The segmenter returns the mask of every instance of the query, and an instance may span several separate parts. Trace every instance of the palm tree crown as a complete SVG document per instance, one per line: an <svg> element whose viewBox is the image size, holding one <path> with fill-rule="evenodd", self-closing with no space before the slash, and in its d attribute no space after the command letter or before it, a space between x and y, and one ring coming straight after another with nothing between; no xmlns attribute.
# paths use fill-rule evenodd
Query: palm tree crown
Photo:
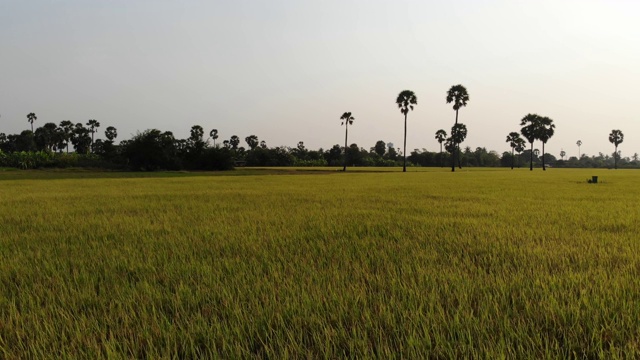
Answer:
<svg viewBox="0 0 640 360"><path fill-rule="evenodd" d="M37 121L37 117L36 114L32 112L27 115L28 121L31 125L31 130L33 133L33 124L36 119Z"/></svg>
<svg viewBox="0 0 640 360"><path fill-rule="evenodd" d="M453 103L453 109L457 111L462 107L466 107L468 100L469 102L469 97L468 93L466 89L463 85L458 84L453 86L448 90L446 98L446 103Z"/></svg>

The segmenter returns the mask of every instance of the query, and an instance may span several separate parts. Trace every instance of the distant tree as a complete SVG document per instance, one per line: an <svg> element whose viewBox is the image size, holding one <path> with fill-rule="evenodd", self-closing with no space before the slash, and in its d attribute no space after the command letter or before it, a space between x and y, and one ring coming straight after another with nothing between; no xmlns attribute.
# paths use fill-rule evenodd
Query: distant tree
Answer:
<svg viewBox="0 0 640 360"><path fill-rule="evenodd" d="M409 111L414 109L414 105L417 105L417 98L414 92L410 90L404 90L397 96L396 103L400 109L401 112L404 116L404 136L403 159L403 172L406 172L406 148L407 126L407 116Z"/></svg>
<svg viewBox="0 0 640 360"><path fill-rule="evenodd" d="M43 127L37 128L34 135L34 139L36 143L38 150L52 151L57 142L56 139L56 131L57 125L54 123L46 123Z"/></svg>
<svg viewBox="0 0 640 360"><path fill-rule="evenodd" d="M100 127L100 123L97 120L93 119L89 119L86 125L89 127L89 131L91 134L91 144L93 144L94 140L94 134L97 130L96 129Z"/></svg>
<svg viewBox="0 0 640 360"><path fill-rule="evenodd" d="M353 117L351 112L344 112L340 118L342 121L341 125L345 125L345 143L344 152L345 150L344 156L343 171L346 171L347 165L348 150L347 146L348 130L348 126L352 124L355 119L354 117Z"/></svg>
<svg viewBox="0 0 640 360"><path fill-rule="evenodd" d="M440 145L440 153L442 153L443 144L445 141L447 137L447 134L445 130L441 129L435 133L435 138L438 142Z"/></svg>
<svg viewBox="0 0 640 360"><path fill-rule="evenodd" d="M246 137L245 136L245 141L251 150L254 150L259 144L259 140L257 136L255 135L251 135Z"/></svg>
<svg viewBox="0 0 640 360"><path fill-rule="evenodd" d="M223 147L225 148L229 148L231 147L230 142L229 140L224 140L223 143Z"/></svg>
<svg viewBox="0 0 640 360"><path fill-rule="evenodd" d="M539 125L537 131L536 137L542 142L542 161L543 171L546 171L545 158L545 152L544 148L546 143L554 134L555 125L553 124L553 120L547 117L541 117L539 120Z"/></svg>
<svg viewBox="0 0 640 360"><path fill-rule="evenodd" d="M538 129L540 125L540 116L536 114L527 114L521 121L520 125L524 127L521 128L521 133L527 141L531 144L530 165L530 170L533 171L533 146L538 134Z"/></svg>
<svg viewBox="0 0 640 360"><path fill-rule="evenodd" d="M266 142L267 141L262 140L260 143L260 148L265 149L267 149L268 148Z"/></svg>
<svg viewBox="0 0 640 360"><path fill-rule="evenodd" d="M386 145L384 141L380 140L378 141L377 141L374 147L374 151L378 156L382 157L385 155L386 151Z"/></svg>
<svg viewBox="0 0 640 360"><path fill-rule="evenodd" d="M566 156L566 152L563 150L561 150L560 155L562 160L564 161L564 157Z"/></svg>
<svg viewBox="0 0 640 360"><path fill-rule="evenodd" d="M29 130L24 130L12 140L15 142L15 151L23 151L27 152L36 150L36 146L34 133Z"/></svg>
<svg viewBox="0 0 640 360"><path fill-rule="evenodd" d="M73 132L73 136L71 140L74 146L76 153L83 154L88 154L91 147L92 141L90 134L90 130L84 127L82 123L77 123L74 128Z"/></svg>
<svg viewBox="0 0 640 360"><path fill-rule="evenodd" d="M194 143L201 142L203 142L204 130L201 126L197 125L195 125L191 127L189 140Z"/></svg>
<svg viewBox="0 0 640 360"><path fill-rule="evenodd" d="M115 127L111 126L110 126L106 128L105 132L105 136L108 140L109 141L113 143L113 142L117 137L117 131Z"/></svg>
<svg viewBox="0 0 640 360"><path fill-rule="evenodd" d="M216 138L217 140L219 136L218 134L218 130L216 129L212 129L209 134L211 138L212 138L214 143L214 148L216 145Z"/></svg>
<svg viewBox="0 0 640 360"><path fill-rule="evenodd" d="M458 117L459 109L466 106L469 100L469 96L467 91L465 87L459 84L453 86L448 90L446 98L446 104L453 103L453 108L456 113L455 122L454 126L458 124ZM453 157L452 166L452 172L455 172L455 152L452 153ZM458 151L459 149L459 143L458 145Z"/></svg>
<svg viewBox="0 0 640 360"><path fill-rule="evenodd" d="M525 140L521 138L519 138L516 142L517 146L516 144L515 150L517 154L518 153L518 166L520 169L520 157L521 153L525 150L526 144Z"/></svg>
<svg viewBox="0 0 640 360"><path fill-rule="evenodd" d="M62 131L64 135L64 139L67 152L68 154L69 152L69 143L70 143L74 133L74 125L71 121L67 120L63 120L62 122L61 120L59 127Z"/></svg>
<svg viewBox="0 0 640 360"><path fill-rule="evenodd" d="M521 139L519 132L512 132L510 133L509 133L506 139L506 141L510 146L512 150L511 153L512 158L511 167L512 171L514 168L515 155L514 153L517 146L518 146L519 140L522 141L522 137Z"/></svg>
<svg viewBox="0 0 640 360"><path fill-rule="evenodd" d="M237 150L240 142L240 138L238 136L234 135L230 137L229 143L230 145L233 150Z"/></svg>
<svg viewBox="0 0 640 360"><path fill-rule="evenodd" d="M617 161L619 156L617 148L622 143L624 139L624 135L621 130L612 130L610 134L609 135L609 141L615 146L614 157L614 168L617 169Z"/></svg>
<svg viewBox="0 0 640 360"><path fill-rule="evenodd" d="M581 144L582 146L582 141L580 140L578 140L577 143L576 143L579 149L579 152L578 159L582 158L581 157L580 150Z"/></svg>
<svg viewBox="0 0 640 360"><path fill-rule="evenodd" d="M33 128L33 124L36 119L37 121L37 117L36 114L32 112L27 115L28 121L31 125L31 130L32 134L34 132Z"/></svg>

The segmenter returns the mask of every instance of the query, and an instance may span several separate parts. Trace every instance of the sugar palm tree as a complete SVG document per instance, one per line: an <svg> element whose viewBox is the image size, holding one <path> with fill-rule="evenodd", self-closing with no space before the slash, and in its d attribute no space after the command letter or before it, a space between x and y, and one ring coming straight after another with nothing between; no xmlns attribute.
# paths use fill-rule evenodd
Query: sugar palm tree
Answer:
<svg viewBox="0 0 640 360"><path fill-rule="evenodd" d="M524 127L521 128L521 133L525 138L531 144L530 163L530 170L533 171L533 144L537 137L538 133L538 129L540 122L540 116L536 114L527 114L521 121L520 125Z"/></svg>
<svg viewBox="0 0 640 360"><path fill-rule="evenodd" d="M442 128L435 133L435 138L438 142L440 145L440 161L442 166L444 166L442 162L442 152L443 144L446 140L447 136L446 130L445 132Z"/></svg>
<svg viewBox="0 0 640 360"><path fill-rule="evenodd" d="M560 155L562 160L564 161L564 157L566 156L566 152L565 151L561 149Z"/></svg>
<svg viewBox="0 0 640 360"><path fill-rule="evenodd" d="M459 124L458 123L458 117L459 109L466 106L469 100L469 96L466 88L462 85L458 84L453 86L449 89L447 93L446 100L447 104L453 103L453 108L456 112L455 125ZM456 171L455 170L455 151L453 154L454 158L452 162L452 172ZM459 144L457 144L458 148L459 151Z"/></svg>
<svg viewBox="0 0 640 360"><path fill-rule="evenodd" d="M543 171L546 171L545 158L545 152L544 148L546 143L554 134L555 125L553 124L553 120L547 117L541 117L539 121L539 126L537 130L537 137L542 143L542 161Z"/></svg>
<svg viewBox="0 0 640 360"><path fill-rule="evenodd" d="M111 126L110 126L106 128L105 135L109 142L113 142L117 136L117 130L115 127Z"/></svg>
<svg viewBox="0 0 640 360"><path fill-rule="evenodd" d="M618 150L617 152L618 145L622 143L624 139L624 134L620 131L622 130L612 130L610 134L609 135L609 141L615 146L614 157L614 168L617 169Z"/></svg>
<svg viewBox="0 0 640 360"><path fill-rule="evenodd" d="M511 168L513 171L514 167L515 157L514 151L515 153L515 149L518 145L519 140L522 141L522 137L521 139L519 132L510 132L506 138L506 142L509 143L510 146L512 150L512 161Z"/></svg>
<svg viewBox="0 0 640 360"><path fill-rule="evenodd" d="M96 129L100 127L100 123L97 120L93 119L89 119L86 125L89 127L89 130L91 134L91 142L92 146L94 142L94 134L97 130Z"/></svg>
<svg viewBox="0 0 640 360"><path fill-rule="evenodd" d="M348 126L352 124L355 119L352 115L352 113L350 112L345 112L340 118L342 121L341 125L345 125L345 133L344 160L343 171L346 171L347 165L347 157L348 151L347 153L348 148L347 146L348 130Z"/></svg>
<svg viewBox="0 0 640 360"><path fill-rule="evenodd" d="M454 153L458 153L458 165L461 169L460 152L460 145L466 138L467 134L467 130L466 126L462 123L457 123L452 127L451 132L451 138L455 145L455 150L452 154L452 168L456 169L455 168L455 156L453 156Z"/></svg>
<svg viewBox="0 0 640 360"><path fill-rule="evenodd" d="M440 153L442 153L442 145L445 141L447 137L447 133L442 128L435 133L435 138L438 142L440 145Z"/></svg>
<svg viewBox="0 0 640 360"><path fill-rule="evenodd" d="M74 124L70 121L68 120L64 120L60 122L59 126L62 131L64 139L66 146L67 153L69 153L69 144L74 134Z"/></svg>
<svg viewBox="0 0 640 360"><path fill-rule="evenodd" d="M580 150L581 144L582 146L582 141L580 140L578 140L576 144L578 146L579 150L579 154L578 159L582 158L581 157Z"/></svg>
<svg viewBox="0 0 640 360"><path fill-rule="evenodd" d="M37 121L37 117L36 114L32 112L27 115L28 121L31 125L31 130L33 134L33 124L36 119Z"/></svg>
<svg viewBox="0 0 640 360"><path fill-rule="evenodd" d="M218 130L216 129L212 129L210 132L210 136L213 140L214 144L214 148L216 145L216 139L218 139Z"/></svg>
<svg viewBox="0 0 640 360"><path fill-rule="evenodd" d="M406 172L406 148L407 126L407 116L409 111L414 109L414 105L417 105L417 98L414 92L410 90L404 90L397 96L396 103L400 109L401 112L404 116L404 133L403 164L403 172Z"/></svg>

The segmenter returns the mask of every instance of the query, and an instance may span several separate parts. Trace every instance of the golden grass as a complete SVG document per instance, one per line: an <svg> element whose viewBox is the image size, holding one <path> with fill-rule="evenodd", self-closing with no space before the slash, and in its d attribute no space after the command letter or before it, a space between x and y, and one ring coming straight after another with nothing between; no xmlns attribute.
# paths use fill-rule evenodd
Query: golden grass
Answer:
<svg viewBox="0 0 640 360"><path fill-rule="evenodd" d="M0 358L321 358L352 357L459 358L640 357L640 277L639 226L640 174L630 170L466 170L452 174L445 168L398 172L329 172L268 176L279 171L251 169L234 171L234 176L187 176L140 178L130 174L73 178L36 173L38 180L14 179L0 172ZM591 175L600 175L601 185L586 184Z"/></svg>

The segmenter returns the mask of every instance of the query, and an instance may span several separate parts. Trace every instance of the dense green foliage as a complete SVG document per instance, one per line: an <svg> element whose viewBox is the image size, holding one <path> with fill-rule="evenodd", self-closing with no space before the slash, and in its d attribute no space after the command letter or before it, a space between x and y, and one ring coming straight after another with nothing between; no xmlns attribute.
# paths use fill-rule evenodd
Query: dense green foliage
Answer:
<svg viewBox="0 0 640 360"><path fill-rule="evenodd" d="M640 253L638 211L640 179L634 171L549 170L545 173L503 169L453 172L413 168L407 172L301 171L302 176L267 176L275 171L241 170L222 174L252 174L245 176L175 176L117 173L93 173L94 178L64 179L61 172L0 171L0 214L3 232L0 238L0 358L372 358L640 358L640 306ZM599 174L601 183L593 186L584 180Z"/></svg>

